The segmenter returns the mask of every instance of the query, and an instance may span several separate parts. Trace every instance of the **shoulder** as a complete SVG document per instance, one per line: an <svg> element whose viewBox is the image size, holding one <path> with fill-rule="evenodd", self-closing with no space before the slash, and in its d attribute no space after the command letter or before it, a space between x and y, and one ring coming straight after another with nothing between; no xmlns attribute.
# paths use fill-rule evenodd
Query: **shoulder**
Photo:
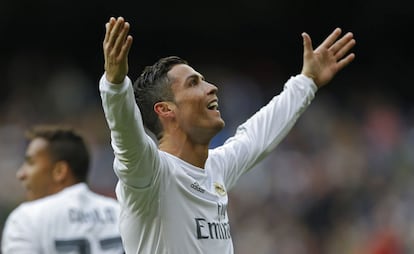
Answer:
<svg viewBox="0 0 414 254"><path fill-rule="evenodd" d="M62 201L66 203L61 205L63 206L80 208L95 207L110 207L118 209L119 205L118 201L114 198L109 196L110 195L105 195L89 188L86 183L81 183L67 189L58 202L61 203Z"/></svg>
<svg viewBox="0 0 414 254"><path fill-rule="evenodd" d="M32 229L39 220L39 211L38 207L37 202L31 201L33 202L25 202L16 207L8 216L5 225L4 233L11 231L19 232L23 229L27 229L31 228Z"/></svg>
<svg viewBox="0 0 414 254"><path fill-rule="evenodd" d="M37 224L42 223L42 220L45 216L46 211L50 212L56 210L50 208L53 207L55 208L59 206L52 204L55 202L51 201L55 199L50 196L32 201L27 201L22 203L13 210L8 216L7 221L13 224L24 224L28 226L33 226Z"/></svg>
<svg viewBox="0 0 414 254"><path fill-rule="evenodd" d="M34 215L40 210L42 209L42 207L48 202L45 202L46 198L41 198L43 199L40 199L32 201L27 201L22 203L12 211L11 216L22 215L27 215L24 217L28 218L32 217Z"/></svg>
<svg viewBox="0 0 414 254"><path fill-rule="evenodd" d="M34 213L32 213L31 208L32 207L31 203L26 202L21 204L10 213L6 221L2 234L2 251L5 253L39 253L37 248L40 241L39 237L41 234L41 226L38 219L36 219Z"/></svg>
<svg viewBox="0 0 414 254"><path fill-rule="evenodd" d="M93 191L90 191L90 194L95 203L98 203L102 205L107 205L115 207L118 207L119 205L118 201L115 198L108 195L102 193L98 193Z"/></svg>

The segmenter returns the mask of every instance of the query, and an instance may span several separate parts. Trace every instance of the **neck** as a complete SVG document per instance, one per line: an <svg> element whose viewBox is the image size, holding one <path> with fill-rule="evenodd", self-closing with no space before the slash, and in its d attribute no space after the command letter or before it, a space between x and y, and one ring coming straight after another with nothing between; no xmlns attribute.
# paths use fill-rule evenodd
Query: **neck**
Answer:
<svg viewBox="0 0 414 254"><path fill-rule="evenodd" d="M208 155L208 144L199 144L188 139L188 137L182 138L173 138L177 136L165 135L159 142L159 149L163 151L171 154L197 167L204 169L205 163L207 159Z"/></svg>

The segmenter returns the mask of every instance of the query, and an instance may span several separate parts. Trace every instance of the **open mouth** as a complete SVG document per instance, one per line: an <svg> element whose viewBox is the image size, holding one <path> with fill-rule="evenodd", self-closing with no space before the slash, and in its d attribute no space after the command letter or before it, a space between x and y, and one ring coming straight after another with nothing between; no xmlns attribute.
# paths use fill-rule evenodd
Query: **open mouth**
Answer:
<svg viewBox="0 0 414 254"><path fill-rule="evenodd" d="M218 110L218 101L216 100L211 102L210 102L207 107L209 110Z"/></svg>

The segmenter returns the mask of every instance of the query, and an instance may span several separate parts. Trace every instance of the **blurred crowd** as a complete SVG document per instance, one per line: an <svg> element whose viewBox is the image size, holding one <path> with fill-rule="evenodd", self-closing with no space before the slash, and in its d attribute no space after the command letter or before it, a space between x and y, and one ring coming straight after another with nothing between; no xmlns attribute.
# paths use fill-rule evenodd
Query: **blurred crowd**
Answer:
<svg viewBox="0 0 414 254"><path fill-rule="evenodd" d="M398 99L379 92L366 94L340 94L338 86L346 86L344 79L329 85L336 86L335 92L325 87L317 92L316 98L291 131L275 150L240 180L239 184L230 193L229 209L232 235L236 254L332 254L391 254L414 253L414 182L414 114L408 106L399 104ZM24 199L22 187L14 176L23 160L25 148L24 130L34 124L51 123L71 125L80 131L88 141L93 160L89 180L92 189L109 196L114 196L116 178L112 170L112 153L109 134L100 105L97 83L100 77L92 77L71 63L58 67L35 54L20 60L16 55L15 64L8 69L7 81L9 90L3 94L0 104L0 221L1 230L7 214ZM260 80L256 76L219 66L200 65L195 68L219 87L220 110L227 126L213 141L212 147L219 145L234 132L236 127L262 106L274 95L282 91L284 83L289 77L275 71L264 75L258 73Z"/></svg>

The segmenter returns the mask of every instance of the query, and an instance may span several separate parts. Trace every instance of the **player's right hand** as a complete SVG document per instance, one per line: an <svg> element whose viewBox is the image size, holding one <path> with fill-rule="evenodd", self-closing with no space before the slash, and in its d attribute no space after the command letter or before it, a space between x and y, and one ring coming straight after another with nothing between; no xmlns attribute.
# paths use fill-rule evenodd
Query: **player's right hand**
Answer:
<svg viewBox="0 0 414 254"><path fill-rule="evenodd" d="M132 36L128 34L130 26L128 22L125 22L124 17L119 17L116 19L112 16L106 24L106 30L105 37L103 43L104 58L105 62L104 67L106 74L106 79L110 82L114 84L122 83L126 76L128 72L128 54L132 44Z"/></svg>

